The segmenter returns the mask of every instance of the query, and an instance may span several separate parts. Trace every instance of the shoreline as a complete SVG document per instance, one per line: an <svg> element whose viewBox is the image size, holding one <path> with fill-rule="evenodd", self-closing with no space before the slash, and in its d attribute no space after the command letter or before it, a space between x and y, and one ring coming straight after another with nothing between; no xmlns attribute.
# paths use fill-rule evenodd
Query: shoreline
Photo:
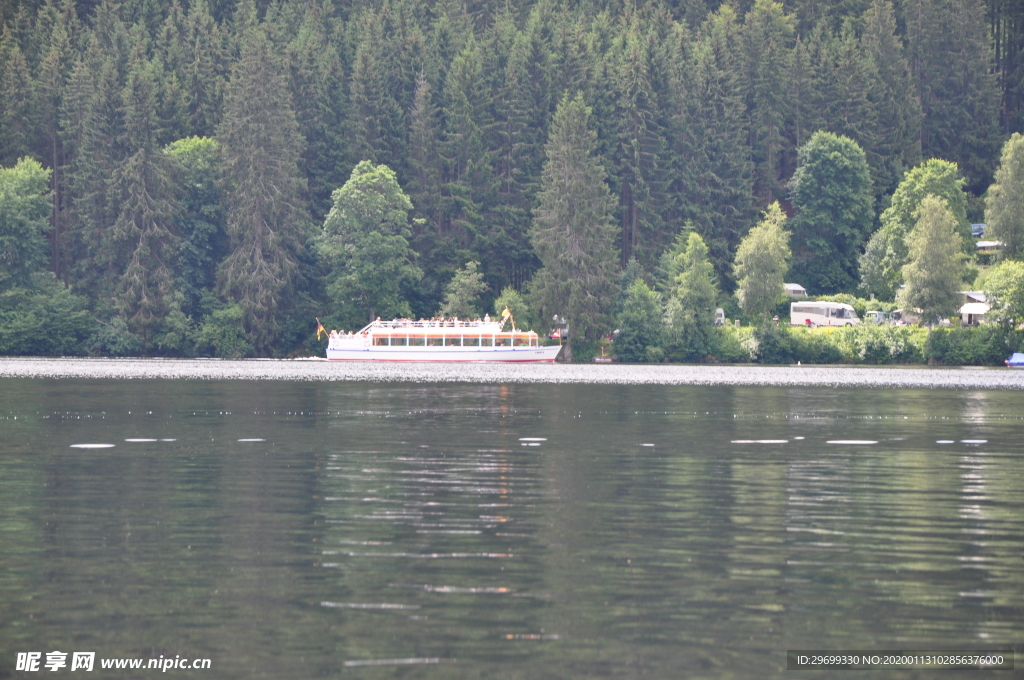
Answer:
<svg viewBox="0 0 1024 680"><path fill-rule="evenodd" d="M335 381L360 382L574 384L779 386L950 389L1024 390L1024 370L995 367L965 367L814 365L765 366L753 364L724 364L702 365L670 364L645 365L623 364L462 364L357 362L330 362L320 359L252 359L232 360L208 359L64 358L0 357L0 378L65 379L86 379L257 380L331 382Z"/></svg>

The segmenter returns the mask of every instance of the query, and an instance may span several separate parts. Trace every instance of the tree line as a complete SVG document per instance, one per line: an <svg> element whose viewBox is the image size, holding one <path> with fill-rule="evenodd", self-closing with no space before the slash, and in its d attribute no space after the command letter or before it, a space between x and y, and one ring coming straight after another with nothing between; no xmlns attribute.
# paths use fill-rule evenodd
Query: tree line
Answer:
<svg viewBox="0 0 1024 680"><path fill-rule="evenodd" d="M43 0L0 4L0 150L5 200L0 207L2 352L283 355L305 342L313 315L349 329L376 315L432 316L442 311L474 313L500 302L570 319L581 338L608 331L637 277L668 295L695 261L719 298L731 298L743 276L741 242L762 219L788 220L793 233L791 275L815 294L854 292L868 280L883 297L901 283L910 213L898 202L901 183L927 165L946 161L960 194L948 198L959 228L980 217L1007 132L1020 124L1017 9L1006 3L958 0L738 2L466 1L269 2L197 0L185 2Z"/></svg>

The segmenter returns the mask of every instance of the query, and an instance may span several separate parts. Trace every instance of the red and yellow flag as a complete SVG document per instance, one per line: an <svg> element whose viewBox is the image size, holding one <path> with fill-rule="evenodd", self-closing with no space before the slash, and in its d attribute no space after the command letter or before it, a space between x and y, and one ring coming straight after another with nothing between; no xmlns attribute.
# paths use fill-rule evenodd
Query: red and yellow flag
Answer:
<svg viewBox="0 0 1024 680"><path fill-rule="evenodd" d="M316 318L317 324L317 340L320 340L321 332L327 337L328 333L321 323L318 318Z"/></svg>

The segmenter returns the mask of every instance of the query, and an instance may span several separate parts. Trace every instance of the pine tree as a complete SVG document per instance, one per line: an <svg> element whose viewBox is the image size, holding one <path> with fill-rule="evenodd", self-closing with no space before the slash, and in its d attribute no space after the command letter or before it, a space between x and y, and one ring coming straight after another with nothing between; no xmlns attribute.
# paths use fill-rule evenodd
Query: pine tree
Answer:
<svg viewBox="0 0 1024 680"><path fill-rule="evenodd" d="M661 222L660 215L664 190L664 170L661 165L665 144L664 132L661 128L657 97L651 82L650 47L648 38L634 25L629 27L612 58L616 60L612 65L616 99L615 121L617 125L614 158L619 190L622 267L634 255L642 264L650 265L665 244L659 242Z"/></svg>
<svg viewBox="0 0 1024 680"><path fill-rule="evenodd" d="M333 45L328 38L323 6L311 5L307 9L297 36L289 48L290 79L299 127L307 145L301 164L307 176L312 208L315 215L326 215L330 207L330 193L343 182L344 150L343 124L346 102L344 97L342 65Z"/></svg>
<svg viewBox="0 0 1024 680"><path fill-rule="evenodd" d="M441 148L444 170L444 180L442 192L443 218L441 234L453 250L476 255L486 248L487 230L496 196L497 184L493 171L491 154L485 144L485 136L489 133L492 123L488 105L490 98L483 81L480 49L471 41L451 65L445 84L446 104L444 108L446 127ZM484 261L483 267L486 277L493 263Z"/></svg>
<svg viewBox="0 0 1024 680"><path fill-rule="evenodd" d="M188 104L192 133L199 136L211 136L219 123L225 83L225 67L224 39L221 31L210 13L206 0L192 0L186 20L187 27L188 51L185 57L183 85L188 93Z"/></svg>
<svg viewBox="0 0 1024 680"><path fill-rule="evenodd" d="M142 340L144 349L149 350L160 343L159 335L164 332L163 324L174 309L173 262L177 240L173 230L175 215L170 159L158 146L157 88L152 65L147 62L138 45L121 98L124 124L124 143L129 155L115 167L111 182L111 197L119 213L111 228L111 241L120 275L117 288L117 306L123 315L130 331Z"/></svg>
<svg viewBox="0 0 1024 680"><path fill-rule="evenodd" d="M235 299L246 311L245 325L258 352L272 352L280 327L279 318L289 305L297 284L299 260L309 229L309 216L302 198L305 186L298 167L303 145L292 108L284 70L266 35L257 27L245 37L241 58L235 65L225 98L224 117L218 129L218 140L223 148L223 175L228 191L226 201L228 206L227 227L231 242L231 254L222 262L218 274L218 290L221 295Z"/></svg>
<svg viewBox="0 0 1024 680"><path fill-rule="evenodd" d="M32 148L36 131L36 108L34 87L28 64L14 35L9 27L5 27L0 35L0 165L12 165L20 158L29 154Z"/></svg>
<svg viewBox="0 0 1024 680"><path fill-rule="evenodd" d="M686 238L686 249L677 257L676 268L679 272L675 277L665 316L669 341L669 354L685 361L700 360L715 351L714 317L718 294L714 281L714 270L708 259L708 249L698 234L691 232Z"/></svg>
<svg viewBox="0 0 1024 680"><path fill-rule="evenodd" d="M611 218L614 203L605 181L606 171L596 153L596 136L589 124L591 112L580 94L573 99L563 98L551 123L541 187L530 235L542 266L531 282L530 289L544 315L558 314L570 323L570 338L589 339L609 327L611 306L615 296L616 256L616 228Z"/></svg>
<svg viewBox="0 0 1024 680"><path fill-rule="evenodd" d="M753 7L746 15L742 32L745 62L744 66L747 82L747 105L751 146L756 166L754 188L755 196L762 205L767 205L783 194L781 186L784 140L782 135L789 112L787 73L790 60L789 45L793 31L792 18L783 13L782 5L768 0L755 0Z"/></svg>
<svg viewBox="0 0 1024 680"><path fill-rule="evenodd" d="M921 131L922 156L948 159L957 163L966 176L968 189L979 195L990 181L999 147L999 93L992 67L994 57L981 6L972 0L907 0L904 9L915 77L924 116Z"/></svg>
<svg viewBox="0 0 1024 680"><path fill-rule="evenodd" d="M735 249L752 222L753 166L747 139L747 124L741 84L734 57L737 27L732 9L724 5L710 20L706 34L694 48L693 64L684 71L689 77L682 87L685 101L676 123L680 128L680 151L674 155L681 187L678 193L682 218L691 220L709 248L709 254L720 280L730 286L731 263Z"/></svg>
<svg viewBox="0 0 1024 680"><path fill-rule="evenodd" d="M865 15L861 46L876 76L872 96L880 124L878 128L877 153L881 162L872 165L872 175L876 194L883 195L893 191L907 170L920 162L921 156L920 139L921 105L897 29L896 19L892 5L888 0L874 0Z"/></svg>

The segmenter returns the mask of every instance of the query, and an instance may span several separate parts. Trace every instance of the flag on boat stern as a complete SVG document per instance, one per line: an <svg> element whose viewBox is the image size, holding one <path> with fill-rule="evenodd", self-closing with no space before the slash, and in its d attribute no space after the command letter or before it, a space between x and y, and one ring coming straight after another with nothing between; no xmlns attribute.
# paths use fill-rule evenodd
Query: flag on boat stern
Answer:
<svg viewBox="0 0 1024 680"><path fill-rule="evenodd" d="M317 322L317 340L320 340L321 332L327 337L328 333L321 323L318 318L315 317Z"/></svg>

